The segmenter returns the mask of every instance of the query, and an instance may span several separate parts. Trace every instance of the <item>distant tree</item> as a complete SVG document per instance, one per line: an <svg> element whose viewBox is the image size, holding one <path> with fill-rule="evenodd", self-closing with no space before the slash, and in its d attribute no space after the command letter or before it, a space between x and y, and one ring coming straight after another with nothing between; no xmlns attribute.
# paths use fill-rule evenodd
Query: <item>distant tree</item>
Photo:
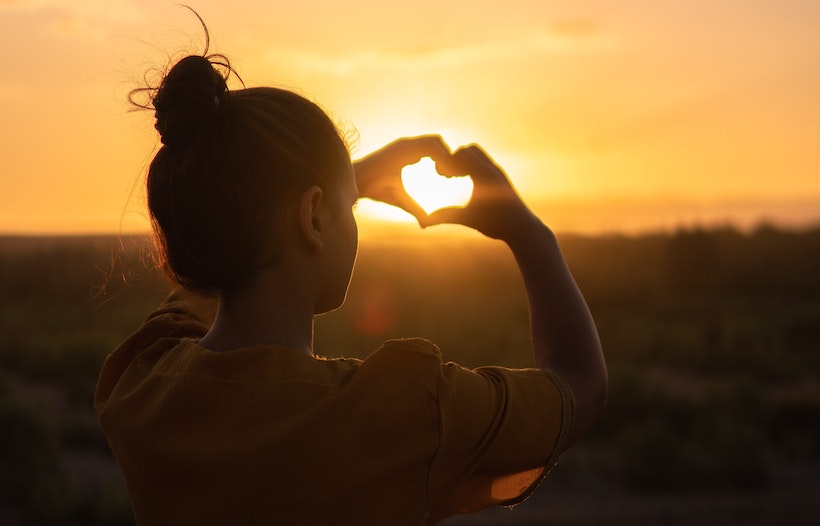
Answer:
<svg viewBox="0 0 820 526"><path fill-rule="evenodd" d="M716 279L720 272L721 259L720 252L713 236L705 230L699 228L692 230L680 230L667 241L663 259L664 276L667 287L673 292L682 293L700 293L710 291L715 285Z"/></svg>
<svg viewBox="0 0 820 526"><path fill-rule="evenodd" d="M0 501L24 512L36 522L48 524L58 522L67 514L70 504L70 487L62 467L58 434L50 419L37 408L24 405L7 395L0 398L0 446Z"/></svg>

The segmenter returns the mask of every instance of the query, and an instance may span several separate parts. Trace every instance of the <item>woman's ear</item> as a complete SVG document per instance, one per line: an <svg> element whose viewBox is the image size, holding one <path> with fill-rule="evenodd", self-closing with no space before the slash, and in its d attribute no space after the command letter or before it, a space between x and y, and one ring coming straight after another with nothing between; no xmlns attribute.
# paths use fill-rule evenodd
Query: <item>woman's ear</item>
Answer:
<svg viewBox="0 0 820 526"><path fill-rule="evenodd" d="M326 205L324 198L323 190L317 185L312 185L304 191L300 199L298 213L299 231L302 237L309 245L319 252L323 249L324 215L323 209Z"/></svg>

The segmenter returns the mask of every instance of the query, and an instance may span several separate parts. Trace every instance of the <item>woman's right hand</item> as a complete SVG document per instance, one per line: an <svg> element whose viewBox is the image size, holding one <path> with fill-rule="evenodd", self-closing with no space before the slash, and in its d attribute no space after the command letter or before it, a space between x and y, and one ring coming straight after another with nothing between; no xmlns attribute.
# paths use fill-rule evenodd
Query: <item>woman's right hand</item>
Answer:
<svg viewBox="0 0 820 526"><path fill-rule="evenodd" d="M465 207L450 207L437 210L424 217L422 221L424 227L444 223L461 224L475 229L489 237L508 241L517 234L533 226L541 226L541 222L529 209L519 196L505 172L478 145L471 145L455 150L451 160L451 171L470 176L474 184L472 197Z"/></svg>
<svg viewBox="0 0 820 526"><path fill-rule="evenodd" d="M402 169L406 166L417 162L424 157L430 157L436 164L438 170L448 175L456 175L451 166L453 156L449 148L439 135L427 135L415 137L405 137L394 141L382 148L353 163L360 197L369 198L398 207L415 216L420 225L424 225L428 215L422 208L406 191L402 182Z"/></svg>

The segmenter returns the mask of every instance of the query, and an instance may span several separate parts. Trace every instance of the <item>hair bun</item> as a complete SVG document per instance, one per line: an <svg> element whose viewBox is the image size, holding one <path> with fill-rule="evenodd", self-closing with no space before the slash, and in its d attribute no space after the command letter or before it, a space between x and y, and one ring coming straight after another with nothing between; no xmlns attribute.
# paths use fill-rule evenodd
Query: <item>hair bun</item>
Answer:
<svg viewBox="0 0 820 526"><path fill-rule="evenodd" d="M190 142L202 128L205 123L217 112L227 90L226 80L206 57L191 55L180 60L168 73L163 80L152 101L156 120L155 127L160 134L162 143L169 146L183 146Z"/></svg>

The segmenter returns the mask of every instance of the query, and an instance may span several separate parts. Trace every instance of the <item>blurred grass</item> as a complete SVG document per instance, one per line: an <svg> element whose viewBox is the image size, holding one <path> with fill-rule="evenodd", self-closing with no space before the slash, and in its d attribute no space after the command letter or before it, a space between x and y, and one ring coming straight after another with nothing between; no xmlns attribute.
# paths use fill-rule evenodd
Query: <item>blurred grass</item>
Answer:
<svg viewBox="0 0 820 526"><path fill-rule="evenodd" d="M719 488L735 491L764 491L775 483L781 465L820 466L820 272L820 228L796 232L764 226L745 234L729 228L683 230L663 235L589 237L561 236L562 248L596 318L611 372L610 408L599 427L579 448L587 471L632 491L656 492ZM0 465L22 472L13 493L0 492L0 519L11 513L20 524L128 524L128 506L122 482L107 471L75 474L68 462L51 461L52 472L44 471L42 460L80 453L111 460L91 413L91 399L98 371L106 354L132 332L167 292L165 280L150 268L150 244L146 238L91 238L0 238L0 415L5 429L17 429L17 443L0 451ZM345 307L316 319L316 350L323 355L365 357L387 338L421 336L436 341L446 358L471 366L490 364L523 367L531 365L526 297L512 257L502 244L486 240L437 238L427 245L391 240L362 245Z"/></svg>

